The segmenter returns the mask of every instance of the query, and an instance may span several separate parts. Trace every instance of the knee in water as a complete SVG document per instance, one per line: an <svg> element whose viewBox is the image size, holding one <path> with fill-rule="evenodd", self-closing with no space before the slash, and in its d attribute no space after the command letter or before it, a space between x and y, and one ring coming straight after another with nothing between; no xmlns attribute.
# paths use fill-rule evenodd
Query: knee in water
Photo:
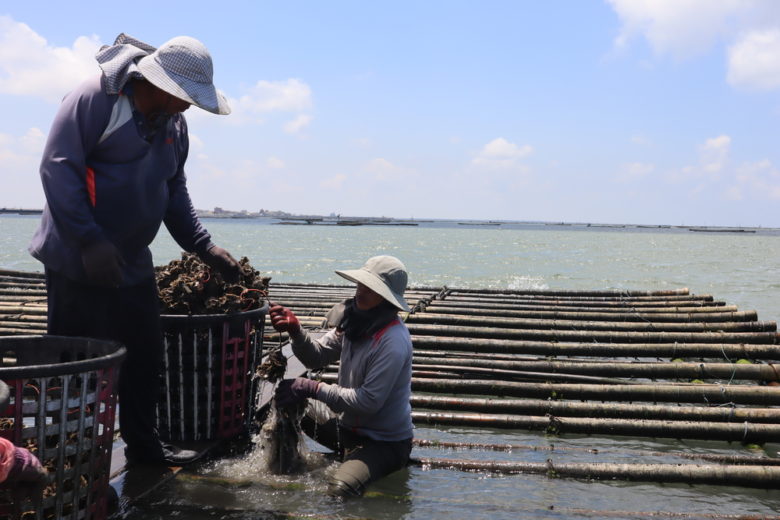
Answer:
<svg viewBox="0 0 780 520"><path fill-rule="evenodd" d="M359 483L355 483L355 487L341 480L335 479L329 480L327 493L329 496L343 498L360 497L363 493L363 488Z"/></svg>

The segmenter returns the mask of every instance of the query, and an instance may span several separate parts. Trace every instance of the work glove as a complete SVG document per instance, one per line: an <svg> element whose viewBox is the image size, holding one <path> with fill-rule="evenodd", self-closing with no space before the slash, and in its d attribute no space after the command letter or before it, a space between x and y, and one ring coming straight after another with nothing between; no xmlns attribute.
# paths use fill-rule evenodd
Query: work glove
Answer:
<svg viewBox="0 0 780 520"><path fill-rule="evenodd" d="M319 382L307 378L300 377L293 379L283 379L278 383L274 397L277 408L284 408L298 403L304 401L308 398L315 398Z"/></svg>
<svg viewBox="0 0 780 520"><path fill-rule="evenodd" d="M295 315L291 310L280 305L273 305L269 310L269 314L271 318L271 322L274 329L278 332L282 333L286 332L292 336L299 335L301 328L299 321Z"/></svg>
<svg viewBox="0 0 780 520"><path fill-rule="evenodd" d="M232 283L237 282L241 273L241 266L232 256L228 251L216 245L212 245L203 253L199 254L201 260L213 269L220 273L226 282Z"/></svg>
<svg viewBox="0 0 780 520"><path fill-rule="evenodd" d="M101 240L83 248L81 253L83 266L89 283L97 286L113 288L119 287L122 281L122 269L124 262L119 251L114 244L107 240Z"/></svg>

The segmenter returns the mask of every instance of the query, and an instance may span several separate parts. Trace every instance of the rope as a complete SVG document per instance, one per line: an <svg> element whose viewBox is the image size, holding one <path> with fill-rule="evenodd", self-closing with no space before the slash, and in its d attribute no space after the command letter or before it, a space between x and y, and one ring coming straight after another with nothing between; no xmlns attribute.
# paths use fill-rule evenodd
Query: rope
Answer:
<svg viewBox="0 0 780 520"><path fill-rule="evenodd" d="M727 385L731 384L735 376L736 372L736 364L733 364L733 368L731 376L728 382L727 381ZM724 347L723 349L723 345L721 342L720 347L721 351L725 359L730 363L732 363L730 359L725 352Z"/></svg>

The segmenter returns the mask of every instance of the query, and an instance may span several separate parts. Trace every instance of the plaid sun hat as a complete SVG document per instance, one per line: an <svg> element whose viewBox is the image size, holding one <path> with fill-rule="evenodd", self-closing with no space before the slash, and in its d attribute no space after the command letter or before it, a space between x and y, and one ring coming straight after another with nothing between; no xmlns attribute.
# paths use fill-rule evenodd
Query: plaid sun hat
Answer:
<svg viewBox="0 0 780 520"><path fill-rule="evenodd" d="M137 62L137 69L146 80L167 93L205 110L217 114L229 114L231 111L226 99L213 85L213 68L211 56L206 48L200 41L188 36L179 36L170 40Z"/></svg>
<svg viewBox="0 0 780 520"><path fill-rule="evenodd" d="M121 32L112 46L104 45L96 55L96 59L104 74L107 94L117 94L131 78L142 77L162 90L176 97L210 112L218 114L227 114L231 111L225 98L213 85L213 67L211 57L205 46L194 38L183 36L173 38L158 48L154 47Z"/></svg>

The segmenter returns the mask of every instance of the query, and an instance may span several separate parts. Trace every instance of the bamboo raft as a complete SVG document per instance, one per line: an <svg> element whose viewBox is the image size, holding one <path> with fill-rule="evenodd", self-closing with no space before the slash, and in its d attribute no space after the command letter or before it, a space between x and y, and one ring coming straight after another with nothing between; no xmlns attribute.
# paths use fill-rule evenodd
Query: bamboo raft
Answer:
<svg viewBox="0 0 780 520"><path fill-rule="evenodd" d="M412 312L403 316L412 336L414 351L411 403L415 425L453 432L480 430L488 434L509 430L539 437L539 444L514 446L468 442L468 433L458 434L464 442L447 442L437 439L414 439L418 449L443 451L460 457L421 457L411 461L419 466L500 473L534 473L560 478L699 483L776 489L780 481L780 460L768 445L757 454L756 446L780 440L780 372L774 363L780 360L780 336L775 322L759 321L755 311L742 311L709 295L692 295L688 289L649 291L479 290L421 286L406 291ZM0 334L44 334L46 326L46 291L42 274L0 271ZM335 303L352 295L355 287L317 284L270 284L271 300L292 308L306 329L323 331L325 315ZM601 437L609 439L662 439L675 449L653 451L625 448L590 450L582 439ZM266 325L266 348L287 340ZM336 365L312 376L334 382ZM513 459L489 460L488 452L509 451ZM550 450L546 462L538 462L538 451ZM567 448L552 447L552 440L567 440ZM690 440L705 444L696 448Z"/></svg>

